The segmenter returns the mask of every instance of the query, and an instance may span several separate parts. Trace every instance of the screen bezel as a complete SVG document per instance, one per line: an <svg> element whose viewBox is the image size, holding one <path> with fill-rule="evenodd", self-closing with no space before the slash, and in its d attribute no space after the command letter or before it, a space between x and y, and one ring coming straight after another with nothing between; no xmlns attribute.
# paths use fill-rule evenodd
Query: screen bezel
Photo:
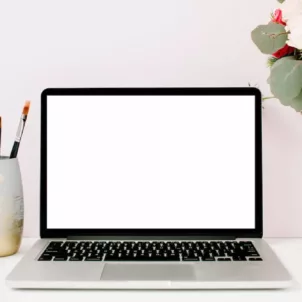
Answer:
<svg viewBox="0 0 302 302"><path fill-rule="evenodd" d="M244 87L240 88L48 88L43 91L41 95L41 166L40 189L40 234L41 238L65 238L71 236L133 236L131 237L140 236L150 237L163 236L191 236L202 237L221 236L261 238L263 234L263 222L262 163L262 100L260 91L256 88L252 87ZM137 95L203 95L215 95L236 96L240 95L245 96L255 96L255 196L255 228L251 229L62 229L58 228L54 229L47 228L47 96L55 96L70 95Z"/></svg>

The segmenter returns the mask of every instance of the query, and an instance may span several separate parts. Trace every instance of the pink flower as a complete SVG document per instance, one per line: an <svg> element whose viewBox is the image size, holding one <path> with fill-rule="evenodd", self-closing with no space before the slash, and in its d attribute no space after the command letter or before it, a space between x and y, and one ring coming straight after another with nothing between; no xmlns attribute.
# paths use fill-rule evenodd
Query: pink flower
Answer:
<svg viewBox="0 0 302 302"><path fill-rule="evenodd" d="M280 9L276 9L274 12L273 19L272 17L272 22L273 22L286 26L286 24L282 19L282 10Z"/></svg>

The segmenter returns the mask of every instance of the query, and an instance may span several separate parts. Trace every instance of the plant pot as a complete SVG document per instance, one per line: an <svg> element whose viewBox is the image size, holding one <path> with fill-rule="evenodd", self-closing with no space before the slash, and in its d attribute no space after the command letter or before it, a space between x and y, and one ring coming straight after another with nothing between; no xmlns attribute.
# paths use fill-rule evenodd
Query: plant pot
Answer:
<svg viewBox="0 0 302 302"><path fill-rule="evenodd" d="M18 161L16 158L12 159L0 156L0 161L0 256L8 256L16 253L19 249L21 241L23 229L24 210L23 195L23 190L20 170Z"/></svg>

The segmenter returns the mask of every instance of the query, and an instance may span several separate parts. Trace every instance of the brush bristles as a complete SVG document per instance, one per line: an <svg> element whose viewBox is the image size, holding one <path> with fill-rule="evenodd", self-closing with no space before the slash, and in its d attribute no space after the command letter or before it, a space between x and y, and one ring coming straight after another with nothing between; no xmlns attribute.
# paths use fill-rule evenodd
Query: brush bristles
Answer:
<svg viewBox="0 0 302 302"><path fill-rule="evenodd" d="M27 115L28 115L30 105L30 101L26 101L25 105L24 106L22 114Z"/></svg>
<svg viewBox="0 0 302 302"><path fill-rule="evenodd" d="M2 119L0 115L0 130L2 127Z"/></svg>

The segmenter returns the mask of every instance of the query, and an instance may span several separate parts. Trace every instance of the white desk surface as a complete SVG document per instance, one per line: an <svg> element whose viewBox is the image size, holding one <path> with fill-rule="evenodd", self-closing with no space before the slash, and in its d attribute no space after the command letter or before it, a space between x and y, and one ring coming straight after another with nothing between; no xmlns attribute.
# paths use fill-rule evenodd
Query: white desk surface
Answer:
<svg viewBox="0 0 302 302"><path fill-rule="evenodd" d="M295 280L295 284L292 288L284 290L187 290L86 290L14 290L7 287L4 280L7 275L21 258L37 239L23 239L19 253L13 256L0 258L0 301L7 302L15 302L19 301L26 302L38 302L59 301L70 302L85 301L92 302L96 301L100 302L121 301L125 302L129 301L133 302L140 301L146 302L163 301L167 302L190 301L213 301L234 302L238 301L242 302L257 301L266 301L283 302L302 301L302 289L300 285L302 282L302 239L266 239L292 274Z"/></svg>

